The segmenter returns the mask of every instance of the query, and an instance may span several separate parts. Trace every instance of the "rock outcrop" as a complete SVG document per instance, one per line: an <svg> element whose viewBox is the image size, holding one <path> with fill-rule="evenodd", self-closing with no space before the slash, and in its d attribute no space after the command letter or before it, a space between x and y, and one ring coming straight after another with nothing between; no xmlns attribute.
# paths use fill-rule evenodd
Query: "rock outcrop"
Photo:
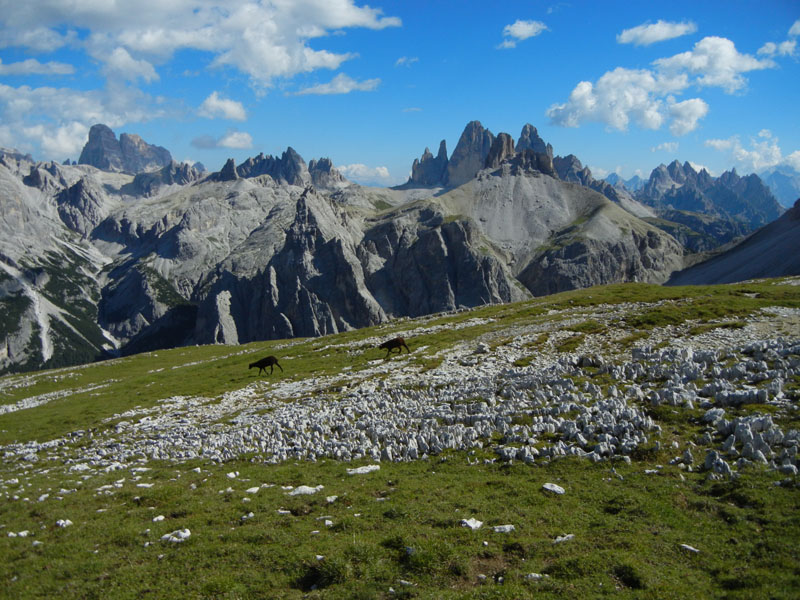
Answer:
<svg viewBox="0 0 800 600"><path fill-rule="evenodd" d="M130 173L134 174L147 171L155 170L168 165L173 161L169 152L165 148L148 144L139 135L122 133L119 140L110 128L102 124L96 124L90 128L88 140L81 153L78 163L90 165L102 170Z"/></svg>
<svg viewBox="0 0 800 600"><path fill-rule="evenodd" d="M437 187L445 185L449 160L448 160L445 140L442 140L436 157L434 157L427 146L420 160L415 158L412 168L412 172L409 180L406 185L411 186L416 186Z"/></svg>
<svg viewBox="0 0 800 600"><path fill-rule="evenodd" d="M457 187L471 180L485 166L487 157L494 141L494 136L489 130L484 128L478 120L468 123L461 135L448 163L446 182L449 187Z"/></svg>

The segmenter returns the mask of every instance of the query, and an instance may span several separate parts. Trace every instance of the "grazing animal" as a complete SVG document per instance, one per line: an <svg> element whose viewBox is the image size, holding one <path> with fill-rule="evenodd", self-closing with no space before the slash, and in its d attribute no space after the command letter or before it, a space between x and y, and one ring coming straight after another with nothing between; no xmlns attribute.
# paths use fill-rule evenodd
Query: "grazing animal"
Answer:
<svg viewBox="0 0 800 600"><path fill-rule="evenodd" d="M255 367L259 368L259 376L269 365L270 369L270 374L272 374L274 370L274 366L278 366L283 373L283 370L275 356L268 356L259 360L249 364L249 370Z"/></svg>
<svg viewBox="0 0 800 600"><path fill-rule="evenodd" d="M397 349L400 354L402 354L402 348L405 347L409 354L410 350L402 337L397 337L384 342L378 348L387 350L387 354L385 358L388 358L390 353L394 350Z"/></svg>

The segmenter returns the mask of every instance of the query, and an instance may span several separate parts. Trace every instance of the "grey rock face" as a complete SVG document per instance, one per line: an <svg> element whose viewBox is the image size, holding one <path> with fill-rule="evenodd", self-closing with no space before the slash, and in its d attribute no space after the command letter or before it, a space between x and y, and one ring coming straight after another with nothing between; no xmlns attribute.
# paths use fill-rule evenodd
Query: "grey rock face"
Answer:
<svg viewBox="0 0 800 600"><path fill-rule="evenodd" d="M112 130L105 125L97 124L90 129L88 140L81 153L78 163L91 165L101 170L132 173L137 173L156 169L170 164L172 160L170 153L162 147L148 144L137 135L123 133L118 141Z"/></svg>
<svg viewBox="0 0 800 600"><path fill-rule="evenodd" d="M582 165L580 160L574 155L571 154L565 157L558 156L553 159L554 167L560 179L564 181L581 184L588 187L593 178L590 170Z"/></svg>
<svg viewBox="0 0 800 600"><path fill-rule="evenodd" d="M334 168L332 161L328 158L322 158L318 160L312 159L307 167L311 178L311 182L316 188L323 189L335 189L347 183L346 180L339 171Z"/></svg>
<svg viewBox="0 0 800 600"><path fill-rule="evenodd" d="M449 161L447 168L447 184L451 187L457 187L472 179L484 166L495 137L489 130L483 128L479 120L468 123L461 135L458 143Z"/></svg>
<svg viewBox="0 0 800 600"><path fill-rule="evenodd" d="M57 194L56 199L60 218L68 228L78 233L86 238L91 232L108 214L105 195L99 185L88 177L84 177L72 186Z"/></svg>
<svg viewBox="0 0 800 600"><path fill-rule="evenodd" d="M514 156L515 153L513 140L509 134L505 133L500 133L494 140L486 159L484 168L496 168L505 160Z"/></svg>
<svg viewBox="0 0 800 600"><path fill-rule="evenodd" d="M149 196L155 194L162 186L177 185L187 185L199 180L202 176L202 172L197 170L194 166L190 166L185 163L178 163L174 161L168 165L157 171L137 174L129 187L130 191L135 195L140 195Z"/></svg>
<svg viewBox="0 0 800 600"><path fill-rule="evenodd" d="M427 147L420 159L415 159L412 168L412 173L407 185L431 186L432 187L444 185L447 173L448 160L445 140L442 140L436 157L433 156Z"/></svg>
<svg viewBox="0 0 800 600"><path fill-rule="evenodd" d="M552 161L553 155L553 149L551 145L545 143L543 139L539 136L537 129L532 124L526 124L522 130L515 149L518 153L524 150L530 150L537 153L548 155Z"/></svg>
<svg viewBox="0 0 800 600"><path fill-rule="evenodd" d="M250 178L262 175L268 175L277 182L297 186L305 186L311 183L311 176L305 162L293 148L289 147L279 158L269 155L259 154L258 156L249 158L235 169L238 176L244 178Z"/></svg>

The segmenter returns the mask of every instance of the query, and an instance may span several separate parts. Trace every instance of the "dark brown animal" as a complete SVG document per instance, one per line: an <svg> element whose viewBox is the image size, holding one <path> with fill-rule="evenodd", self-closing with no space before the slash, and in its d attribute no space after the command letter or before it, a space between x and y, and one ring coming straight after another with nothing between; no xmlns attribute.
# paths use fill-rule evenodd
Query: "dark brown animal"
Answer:
<svg viewBox="0 0 800 600"><path fill-rule="evenodd" d="M400 354L402 354L402 348L405 347L409 354L410 350L402 337L397 337L382 343L378 348L387 350L387 354L385 358L388 358L390 353L394 350L397 349Z"/></svg>
<svg viewBox="0 0 800 600"><path fill-rule="evenodd" d="M272 374L274 370L274 366L278 366L283 373L283 370L275 356L268 356L259 360L249 364L249 370L255 367L259 368L259 376L269 365L270 369L270 374Z"/></svg>

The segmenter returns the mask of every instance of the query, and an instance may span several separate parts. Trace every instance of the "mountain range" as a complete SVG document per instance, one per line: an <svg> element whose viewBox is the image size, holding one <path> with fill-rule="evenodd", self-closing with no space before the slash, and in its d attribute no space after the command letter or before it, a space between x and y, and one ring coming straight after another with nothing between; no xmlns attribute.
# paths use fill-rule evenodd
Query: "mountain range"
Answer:
<svg viewBox="0 0 800 600"><path fill-rule="evenodd" d="M633 195L624 187L594 178L575 156L557 157L531 124L525 125L516 143L508 133L493 134L475 120L467 125L450 157L443 140L435 157L427 148L413 165L408 183L396 188L367 188L346 180L327 157L307 162L291 147L277 157L260 154L237 165L231 159L217 172L173 161L168 151L127 133L117 137L106 125L93 125L78 164L39 162L16 151L0 150L0 340L0 373L73 364L110 356L188 344L229 343L334 333L402 317L515 300L604 283L637 281L661 283L693 261L691 252L712 250L777 218L782 210L757 176L739 177L734 171L717 178L676 162L658 168Z"/></svg>

